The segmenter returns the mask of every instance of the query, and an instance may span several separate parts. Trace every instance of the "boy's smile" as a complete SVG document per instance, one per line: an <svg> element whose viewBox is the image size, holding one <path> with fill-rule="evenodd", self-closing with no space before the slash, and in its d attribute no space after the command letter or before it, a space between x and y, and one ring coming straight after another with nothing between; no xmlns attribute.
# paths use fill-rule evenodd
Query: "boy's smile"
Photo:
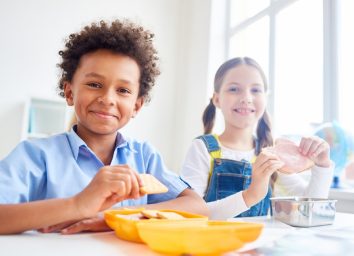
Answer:
<svg viewBox="0 0 354 256"><path fill-rule="evenodd" d="M138 97L139 93L140 73L139 67L135 60L127 56L122 55L106 50L98 50L82 56L80 62L71 82L65 83L65 95L68 105L74 106L78 124L77 131L81 138L89 135L111 135L115 137L118 130L128 123L131 117L134 117L143 104L143 99Z"/></svg>

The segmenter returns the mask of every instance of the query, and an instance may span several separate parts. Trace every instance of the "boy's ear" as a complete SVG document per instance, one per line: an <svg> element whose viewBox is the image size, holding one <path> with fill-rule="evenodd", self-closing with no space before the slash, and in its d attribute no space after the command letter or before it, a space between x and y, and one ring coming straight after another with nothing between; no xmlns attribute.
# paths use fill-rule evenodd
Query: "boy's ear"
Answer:
<svg viewBox="0 0 354 256"><path fill-rule="evenodd" d="M137 98L135 105L134 110L132 114L132 118L134 118L141 109L144 103L144 98L142 97L138 97L140 98Z"/></svg>
<svg viewBox="0 0 354 256"><path fill-rule="evenodd" d="M220 107L219 98L219 94L215 92L214 92L212 100L214 105L214 106L219 108Z"/></svg>
<svg viewBox="0 0 354 256"><path fill-rule="evenodd" d="M66 81L65 83L64 81L64 94L66 101L68 105L68 106L72 106L74 105L73 96L72 86L71 83L70 83Z"/></svg>

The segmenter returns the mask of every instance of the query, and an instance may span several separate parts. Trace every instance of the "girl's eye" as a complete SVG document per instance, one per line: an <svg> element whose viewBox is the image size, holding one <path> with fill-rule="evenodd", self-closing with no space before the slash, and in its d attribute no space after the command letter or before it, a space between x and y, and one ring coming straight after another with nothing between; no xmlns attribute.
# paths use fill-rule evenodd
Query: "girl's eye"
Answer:
<svg viewBox="0 0 354 256"><path fill-rule="evenodd" d="M240 90L240 88L236 87L231 87L227 90L230 92L239 92Z"/></svg>
<svg viewBox="0 0 354 256"><path fill-rule="evenodd" d="M98 83L89 83L87 84L89 87L96 88L101 88L102 86Z"/></svg>
<svg viewBox="0 0 354 256"><path fill-rule="evenodd" d="M251 92L256 93L261 93L264 91L260 88L252 88Z"/></svg>

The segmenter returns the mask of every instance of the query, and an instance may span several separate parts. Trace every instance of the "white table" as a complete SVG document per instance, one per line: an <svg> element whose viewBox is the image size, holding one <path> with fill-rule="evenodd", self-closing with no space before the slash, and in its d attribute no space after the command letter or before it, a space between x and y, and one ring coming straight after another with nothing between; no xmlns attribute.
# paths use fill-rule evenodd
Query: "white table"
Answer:
<svg viewBox="0 0 354 256"><path fill-rule="evenodd" d="M232 219L232 221L247 221L264 223L265 227L262 232L261 236L254 242L248 244L237 251L225 254L225 256L244 255L354 255L354 214L336 213L336 218L333 225L309 228L294 228L280 222L272 220L270 217L257 217L237 219ZM26 233L15 235L0 235L0 255L3 256L17 255L54 256L58 255L62 256L83 255L87 256L96 255L108 256L135 255L153 256L162 255L156 253L149 249L146 245L128 242L118 239L113 232L93 233L87 233L72 235L48 234L43 234L35 232L26 232ZM317 254L313 254L314 251L322 253Z"/></svg>
<svg viewBox="0 0 354 256"><path fill-rule="evenodd" d="M226 255L295 255L322 255L354 255L354 214L342 213L337 212L334 222L332 225L304 228L293 227L273 219L270 217L262 217L240 218L230 219L230 221L248 221L252 222L263 223L265 226L259 238L254 242L247 244L235 253L230 253Z"/></svg>

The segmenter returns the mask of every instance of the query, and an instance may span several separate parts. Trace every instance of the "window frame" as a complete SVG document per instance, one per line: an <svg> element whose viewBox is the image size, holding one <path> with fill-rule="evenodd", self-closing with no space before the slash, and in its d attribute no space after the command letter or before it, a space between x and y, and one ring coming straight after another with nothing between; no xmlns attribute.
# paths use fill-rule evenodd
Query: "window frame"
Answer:
<svg viewBox="0 0 354 256"><path fill-rule="evenodd" d="M339 118L338 109L339 109L338 102L338 54L339 56L338 45L339 36L338 32L339 16L339 1L325 0L323 0L323 107L322 122L330 122ZM277 31L276 30L276 16L283 9L300 0L270 0L269 6L252 16L246 19L234 26L230 26L230 20L231 0L227 0L225 5L226 9L225 22L226 26L225 55L230 56L229 48L229 43L232 37L240 31L245 29L252 24L265 16L269 16L269 48L268 71L268 77L270 93L269 96L267 109L274 118L274 105L276 91L275 76L275 64L276 44L275 39Z"/></svg>

